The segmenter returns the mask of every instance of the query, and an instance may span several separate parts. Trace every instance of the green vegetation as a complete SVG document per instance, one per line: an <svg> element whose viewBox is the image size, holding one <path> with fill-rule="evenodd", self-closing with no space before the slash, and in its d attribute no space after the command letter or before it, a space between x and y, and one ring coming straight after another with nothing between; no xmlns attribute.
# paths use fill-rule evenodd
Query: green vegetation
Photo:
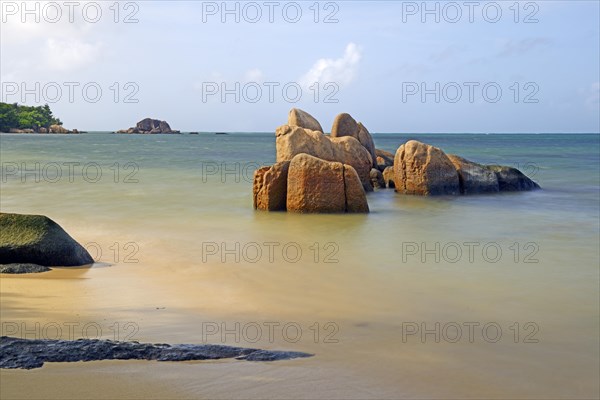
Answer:
<svg viewBox="0 0 600 400"><path fill-rule="evenodd" d="M51 125L62 125L60 119L54 117L50 108L47 104L43 106L33 107L35 106L21 106L16 103L12 104L4 103L0 102L0 132L8 132L11 128L20 129L33 129L36 131L41 127L47 128Z"/></svg>

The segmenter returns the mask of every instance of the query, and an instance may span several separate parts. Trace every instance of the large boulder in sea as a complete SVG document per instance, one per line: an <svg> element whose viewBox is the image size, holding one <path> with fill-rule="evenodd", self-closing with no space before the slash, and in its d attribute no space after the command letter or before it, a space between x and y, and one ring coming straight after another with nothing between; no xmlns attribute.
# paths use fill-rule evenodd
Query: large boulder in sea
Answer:
<svg viewBox="0 0 600 400"><path fill-rule="evenodd" d="M49 218L41 215L29 215L6 213L0 213L0 264L27 263L36 264L44 266L79 266L94 263L89 253L57 224Z"/></svg>
<svg viewBox="0 0 600 400"><path fill-rule="evenodd" d="M394 176L395 190L400 193L418 195L455 195L460 194L459 178L455 167L446 154L439 148L414 140L410 140L399 147L395 155L394 164Z"/></svg>
<svg viewBox="0 0 600 400"><path fill-rule="evenodd" d="M336 116L331 131L331 137L343 137L348 136L353 137L359 141L367 150L371 156L373 162L372 166L377 169L376 155L374 142L371 135L363 124L356 121L349 113L343 113Z"/></svg>
<svg viewBox="0 0 600 400"><path fill-rule="evenodd" d="M270 166L263 167L255 171L254 176L253 186L254 208L259 210L272 211L286 211L287 186L288 172L290 161L283 161Z"/></svg>
<svg viewBox="0 0 600 400"><path fill-rule="evenodd" d="M495 165L484 165L476 163L455 155L447 155L440 149L417 141L412 140L400 146L396 153L393 168L394 174L393 178L397 192L406 194L427 195L445 195L494 193L508 191L521 191L538 189L539 185L515 168Z"/></svg>
<svg viewBox="0 0 600 400"><path fill-rule="evenodd" d="M296 126L310 130L323 132L323 129L321 125L313 116L306 112L300 109L292 108L288 115L288 126Z"/></svg>
<svg viewBox="0 0 600 400"><path fill-rule="evenodd" d="M309 213L368 213L369 209L365 193L358 175L352 166L338 162L326 161L308 154L301 153L293 157L289 166L287 189L287 210L292 212Z"/></svg>
<svg viewBox="0 0 600 400"><path fill-rule="evenodd" d="M492 193L500 191L497 175L494 171L487 167L455 155L448 155L448 157L457 170L459 181L460 193L468 195L471 194Z"/></svg>
<svg viewBox="0 0 600 400"><path fill-rule="evenodd" d="M315 131L295 126L284 125L276 128L276 142L277 162L292 160L297 155L303 153L308 154L326 161L332 161L350 165L355 169L365 190L372 191L372 187L370 181L370 172L373 162L369 153L361 144L358 140L353 137L348 136L344 137L330 137L325 135L319 131Z"/></svg>
<svg viewBox="0 0 600 400"><path fill-rule="evenodd" d="M499 189L501 192L508 191L526 191L540 189L540 186L517 169L512 167L495 165L488 165L487 168L495 173L498 180Z"/></svg>

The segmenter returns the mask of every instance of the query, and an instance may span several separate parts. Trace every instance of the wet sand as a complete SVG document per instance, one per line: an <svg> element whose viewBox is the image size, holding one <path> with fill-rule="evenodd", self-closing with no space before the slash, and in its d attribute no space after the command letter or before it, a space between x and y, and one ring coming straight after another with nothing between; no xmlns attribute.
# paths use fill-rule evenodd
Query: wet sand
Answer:
<svg viewBox="0 0 600 400"><path fill-rule="evenodd" d="M472 283L446 269L424 274L422 267L407 268L383 278L351 271L359 266L348 263L321 269L319 282L311 281L307 271L283 265L267 285L268 270L259 267L244 270L238 265L219 265L190 268L179 274L157 257L155 264L123 264L87 269L57 269L45 274L1 277L2 322L18 322L20 337L56 336L55 323L63 327L63 340L69 333L65 326L71 322L76 337L96 337L100 325L103 338L161 343L220 343L250 347L304 351L316 354L314 358L261 364L236 361L166 363L162 362L110 361L79 363L48 363L42 368L28 371L2 370L2 398L376 398L539 398L541 394L555 398L585 398L598 392L593 376L597 369L594 339L587 334L595 330L593 318L582 325L580 314L593 312L594 305L576 310L558 301L541 300L548 289L475 267L468 271ZM432 336L423 344L418 336L402 339L403 321L497 321L504 330L502 340L490 344L477 335L475 342L435 343ZM542 331L536 334L539 343L514 343L509 327L513 320L528 321L534 312ZM566 333L559 328L565 323L556 319L556 312L571 316L578 329ZM580 286L557 285L553 290L585 297ZM278 327L290 322L303 329L299 339L292 329L286 338ZM208 325L223 326L236 334L207 334ZM264 324L279 323L271 340ZM486 274L490 280L483 299L480 288ZM255 343L254 323L262 327L262 334ZM530 266L531 277L541 272L541 267ZM333 322L339 330L324 329L326 322ZM315 340L314 323L319 322L319 336ZM512 300L506 304L506 293L510 288ZM555 367L564 367L558 376ZM492 306L504 300L503 307ZM396 286L396 291L382 289Z"/></svg>

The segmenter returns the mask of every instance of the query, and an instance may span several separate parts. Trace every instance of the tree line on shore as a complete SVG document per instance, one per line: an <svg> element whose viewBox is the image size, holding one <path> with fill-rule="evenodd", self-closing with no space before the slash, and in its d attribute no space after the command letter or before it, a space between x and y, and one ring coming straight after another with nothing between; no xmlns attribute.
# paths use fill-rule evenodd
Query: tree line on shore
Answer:
<svg viewBox="0 0 600 400"><path fill-rule="evenodd" d="M62 125L62 121L54 116L48 104L41 106L31 106L19 105L16 103L11 104L0 102L0 132L7 132L11 129L32 129L37 132L41 128L48 128L52 125Z"/></svg>

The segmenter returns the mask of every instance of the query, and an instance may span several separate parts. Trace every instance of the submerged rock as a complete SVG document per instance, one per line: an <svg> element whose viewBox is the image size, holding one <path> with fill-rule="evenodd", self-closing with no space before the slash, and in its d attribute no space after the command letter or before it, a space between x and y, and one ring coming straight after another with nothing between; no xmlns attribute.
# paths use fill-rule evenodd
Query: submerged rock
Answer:
<svg viewBox="0 0 600 400"><path fill-rule="evenodd" d="M0 273L11 274L37 273L46 272L51 270L50 268L41 265L28 263L14 263L10 264L0 264Z"/></svg>
<svg viewBox="0 0 600 400"><path fill-rule="evenodd" d="M108 340L82 339L72 341L47 339L39 340L24 339L2 336L0 340L0 368L11 369L30 369L42 367L45 362L68 362L110 360L145 360L168 361L212 360L228 358L251 361L275 361L309 357L313 355L301 352L261 350L257 349L205 344L204 345L184 344L171 345L167 344L150 344L134 342L121 342Z"/></svg>
<svg viewBox="0 0 600 400"><path fill-rule="evenodd" d="M25 263L39 264L45 266L77 266L94 263L89 253L57 224L47 217L40 215L31 215L0 213L0 264Z"/></svg>

